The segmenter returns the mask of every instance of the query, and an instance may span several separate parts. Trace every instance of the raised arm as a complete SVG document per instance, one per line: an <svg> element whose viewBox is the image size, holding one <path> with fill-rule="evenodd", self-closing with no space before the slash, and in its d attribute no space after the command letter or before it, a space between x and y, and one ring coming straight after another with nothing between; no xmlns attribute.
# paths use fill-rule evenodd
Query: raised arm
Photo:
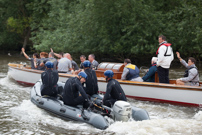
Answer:
<svg viewBox="0 0 202 135"><path fill-rule="evenodd" d="M25 49L23 48L21 49L24 56L28 59L30 59L30 57L25 53Z"/></svg>
<svg viewBox="0 0 202 135"><path fill-rule="evenodd" d="M53 52L56 57L61 58L61 55L56 53L54 53L52 48L50 48L51 52Z"/></svg>

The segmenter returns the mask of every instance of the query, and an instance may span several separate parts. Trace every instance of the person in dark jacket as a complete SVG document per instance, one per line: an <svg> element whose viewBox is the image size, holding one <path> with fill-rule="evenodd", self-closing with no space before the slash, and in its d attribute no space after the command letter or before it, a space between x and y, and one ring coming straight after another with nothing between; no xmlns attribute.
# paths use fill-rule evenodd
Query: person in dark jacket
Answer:
<svg viewBox="0 0 202 135"><path fill-rule="evenodd" d="M57 86L58 88L57 83L59 78L58 73L55 69L54 71L53 68L54 64L50 61L49 61L45 63L46 70L41 75L42 82L41 89L41 94L42 96L46 95L56 97L57 95Z"/></svg>
<svg viewBox="0 0 202 135"><path fill-rule="evenodd" d="M83 104L83 105L89 102L88 96L87 95L84 89L83 88L82 83L84 83L85 82L87 78L87 74L84 72L80 72L77 77L69 78L66 82L64 87L64 91L62 95L64 104L72 106L77 106L75 105Z"/></svg>
<svg viewBox="0 0 202 135"><path fill-rule="evenodd" d="M157 70L156 64L157 60L157 57L152 57L151 64L151 66L148 71L145 75L145 76L141 78L146 82L155 82L155 73Z"/></svg>
<svg viewBox="0 0 202 135"><path fill-rule="evenodd" d="M95 71L91 69L91 62L87 60L83 62L84 70L85 73L87 74L88 78L85 83L86 83L86 87L84 88L87 94L91 96L94 94L97 94L98 92L98 88L97 77Z"/></svg>
<svg viewBox="0 0 202 135"><path fill-rule="evenodd" d="M105 105L109 107L112 107L117 100L127 101L125 94L118 81L114 79L113 78L114 73L113 72L112 70L106 70L104 73L106 81L108 82L107 87L107 89L103 99L103 105Z"/></svg>

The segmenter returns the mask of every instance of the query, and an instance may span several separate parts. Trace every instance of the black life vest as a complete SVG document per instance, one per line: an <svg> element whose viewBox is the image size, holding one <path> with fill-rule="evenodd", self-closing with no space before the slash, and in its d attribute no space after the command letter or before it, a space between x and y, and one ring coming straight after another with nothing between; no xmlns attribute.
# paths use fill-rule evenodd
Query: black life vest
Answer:
<svg viewBox="0 0 202 135"><path fill-rule="evenodd" d="M186 69L184 75L184 77L188 77L189 71L190 69L194 68L198 69L196 67L193 67Z"/></svg>

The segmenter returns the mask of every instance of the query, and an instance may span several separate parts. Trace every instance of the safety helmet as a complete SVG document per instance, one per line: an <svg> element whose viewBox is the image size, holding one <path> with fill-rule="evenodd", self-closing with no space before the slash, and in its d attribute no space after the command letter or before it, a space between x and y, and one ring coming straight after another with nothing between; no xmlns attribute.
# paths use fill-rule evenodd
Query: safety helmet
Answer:
<svg viewBox="0 0 202 135"><path fill-rule="evenodd" d="M113 77L114 74L112 70L106 70L104 73L104 75L108 77L109 78Z"/></svg>
<svg viewBox="0 0 202 135"><path fill-rule="evenodd" d="M53 62L49 61L48 60L45 64L46 67L49 68L53 68L54 65Z"/></svg>
<svg viewBox="0 0 202 135"><path fill-rule="evenodd" d="M87 74L84 72L79 72L78 76L82 76L83 78L87 79Z"/></svg>
<svg viewBox="0 0 202 135"><path fill-rule="evenodd" d="M83 63L83 66L86 67L90 67L91 66L91 62L87 60L86 59Z"/></svg>

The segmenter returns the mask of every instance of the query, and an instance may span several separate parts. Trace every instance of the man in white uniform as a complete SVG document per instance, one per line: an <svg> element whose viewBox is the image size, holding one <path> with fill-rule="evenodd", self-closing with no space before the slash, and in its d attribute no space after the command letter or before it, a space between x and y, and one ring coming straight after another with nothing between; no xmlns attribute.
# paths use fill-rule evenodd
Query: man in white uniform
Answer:
<svg viewBox="0 0 202 135"><path fill-rule="evenodd" d="M161 35L160 35L158 40L159 42L159 47L156 53L158 58L156 65L157 66L157 70L159 78L159 82L162 83L169 83L169 70L172 60L173 62L174 57L172 48L170 43L167 43L166 38L165 36Z"/></svg>

